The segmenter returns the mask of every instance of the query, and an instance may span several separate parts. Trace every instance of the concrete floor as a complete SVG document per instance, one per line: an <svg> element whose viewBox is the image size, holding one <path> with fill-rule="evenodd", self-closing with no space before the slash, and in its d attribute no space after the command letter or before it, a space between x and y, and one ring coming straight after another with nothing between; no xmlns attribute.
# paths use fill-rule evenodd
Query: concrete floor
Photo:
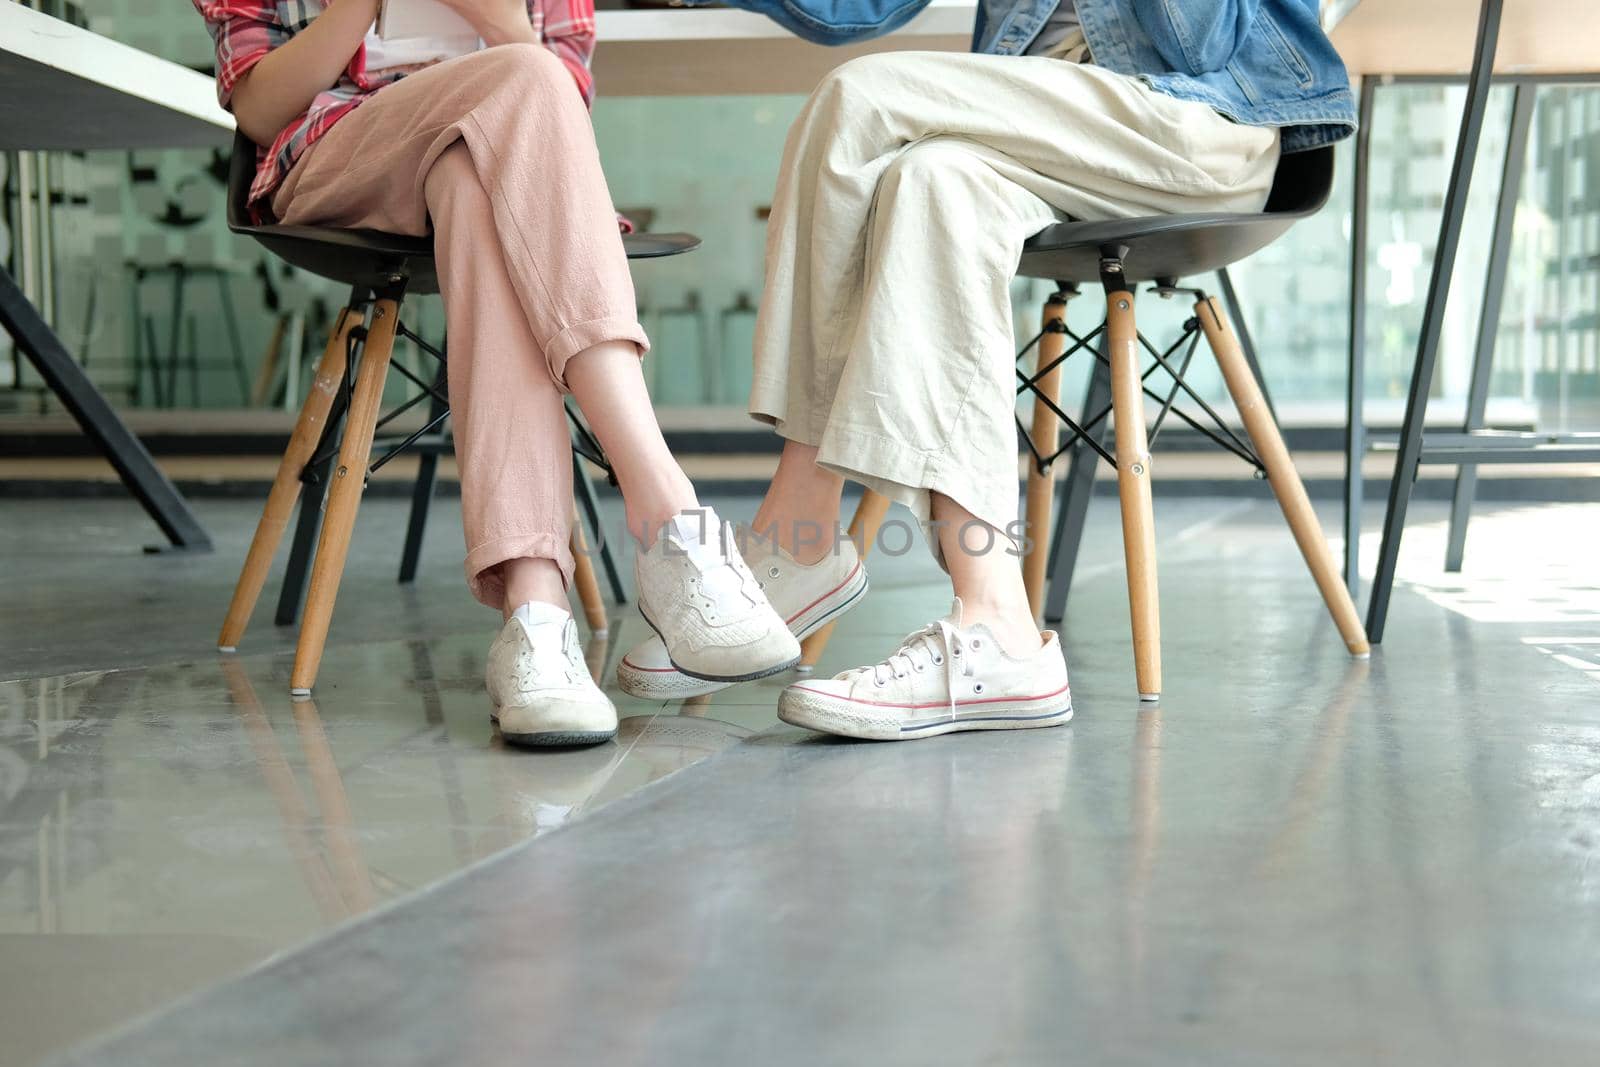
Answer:
<svg viewBox="0 0 1600 1067"><path fill-rule="evenodd" d="M1115 507L1096 501L1065 635L1079 717L1066 729L883 745L821 740L775 722L776 681L732 689L692 707L626 703L618 742L583 752L528 754L504 749L490 733L478 678L493 620L460 589L452 502L442 501L419 589L391 584L401 508L379 500L363 514L364 552L347 579L315 703L287 700L288 640L261 614L241 657L206 652L254 516L248 503L202 504L220 551L212 557L139 556L144 521L123 502L6 503L1 609L0 792L0 1019L8 1063L24 1065L94 1035L64 1063L1064 1063L1596 1063L1600 1047L1600 506L1486 507L1473 525L1466 574L1443 575L1441 512L1415 508L1387 641L1368 664L1348 661L1270 503L1159 501L1167 694L1156 709L1134 701ZM839 628L825 671L874 657L947 604L931 562L915 547L873 565L873 593ZM603 673L643 626L624 612L590 658Z"/></svg>

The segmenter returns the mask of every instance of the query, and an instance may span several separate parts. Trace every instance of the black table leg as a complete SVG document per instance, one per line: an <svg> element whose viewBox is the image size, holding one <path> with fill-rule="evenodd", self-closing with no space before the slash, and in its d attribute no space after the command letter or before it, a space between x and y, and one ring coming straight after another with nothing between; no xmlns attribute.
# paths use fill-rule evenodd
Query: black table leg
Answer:
<svg viewBox="0 0 1600 1067"><path fill-rule="evenodd" d="M1476 350L1471 374L1463 432L1483 429L1509 258L1536 93L1535 85L1520 82L1515 88L1508 137L1479 323ZM1475 465L1463 464L1458 470L1453 495L1447 542L1445 570L1458 573L1462 566L1465 540L1476 488L1477 473Z"/></svg>
<svg viewBox="0 0 1600 1067"><path fill-rule="evenodd" d="M203 551L211 549L211 540L172 483L156 465L144 446L122 421L27 300L8 271L0 267L0 322L47 384L118 473L122 481L175 547Z"/></svg>
<svg viewBox="0 0 1600 1067"><path fill-rule="evenodd" d="M1402 428L1395 470L1390 485L1382 542L1366 621L1369 638L1374 645L1382 640L1408 506L1421 455L1427 401L1434 374L1448 295L1471 181L1472 168L1482 130L1502 10L1502 0L1483 0L1471 74L1447 191L1414 368Z"/></svg>
<svg viewBox="0 0 1600 1067"><path fill-rule="evenodd" d="M1359 554L1364 486L1362 464L1366 451L1364 404L1366 306L1365 302L1367 261L1371 127L1375 108L1376 80L1369 76L1362 80L1355 150L1352 216L1352 240L1348 330L1347 419L1345 438L1344 518L1344 580L1353 599L1359 604L1360 592Z"/></svg>

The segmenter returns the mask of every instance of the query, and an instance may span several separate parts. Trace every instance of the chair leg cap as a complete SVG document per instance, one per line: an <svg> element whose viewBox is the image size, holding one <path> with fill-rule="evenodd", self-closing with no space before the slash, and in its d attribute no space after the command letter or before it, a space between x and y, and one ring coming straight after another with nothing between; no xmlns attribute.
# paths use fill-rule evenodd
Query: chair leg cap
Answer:
<svg viewBox="0 0 1600 1067"><path fill-rule="evenodd" d="M1158 702L1160 698L1160 693L1139 693L1139 700L1142 702Z"/></svg>
<svg viewBox="0 0 1600 1067"><path fill-rule="evenodd" d="M290 691L291 697L309 697L312 691L308 688L299 688L291 687Z"/></svg>
<svg viewBox="0 0 1600 1067"><path fill-rule="evenodd" d="M231 645L217 645L217 651L223 653L235 653L237 650L237 646Z"/></svg>

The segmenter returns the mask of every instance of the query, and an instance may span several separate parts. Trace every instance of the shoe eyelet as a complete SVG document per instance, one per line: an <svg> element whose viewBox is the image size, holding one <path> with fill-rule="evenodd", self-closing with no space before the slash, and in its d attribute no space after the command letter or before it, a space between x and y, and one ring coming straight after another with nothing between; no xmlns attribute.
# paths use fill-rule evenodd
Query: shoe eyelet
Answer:
<svg viewBox="0 0 1600 1067"><path fill-rule="evenodd" d="M973 638L970 642L970 647L974 649L981 647L981 642L979 638Z"/></svg>
<svg viewBox="0 0 1600 1067"><path fill-rule="evenodd" d="M982 694L984 691L984 685L980 682L973 682L973 692L976 694Z"/></svg>
<svg viewBox="0 0 1600 1067"><path fill-rule="evenodd" d="M874 681L873 683L876 688L880 689L884 688L886 683L874 677Z"/></svg>
<svg viewBox="0 0 1600 1067"><path fill-rule="evenodd" d="M943 656L935 656L932 661L934 665L942 665L944 661Z"/></svg>
<svg viewBox="0 0 1600 1067"><path fill-rule="evenodd" d="M778 567L774 566L769 568L768 577L774 579L778 578L780 575L780 571Z"/></svg>
<svg viewBox="0 0 1600 1067"><path fill-rule="evenodd" d="M952 650L952 655L958 658L962 655L962 650L958 647Z"/></svg>
<svg viewBox="0 0 1600 1067"><path fill-rule="evenodd" d="M913 668L916 673L923 673L925 670L924 666L919 661Z"/></svg>

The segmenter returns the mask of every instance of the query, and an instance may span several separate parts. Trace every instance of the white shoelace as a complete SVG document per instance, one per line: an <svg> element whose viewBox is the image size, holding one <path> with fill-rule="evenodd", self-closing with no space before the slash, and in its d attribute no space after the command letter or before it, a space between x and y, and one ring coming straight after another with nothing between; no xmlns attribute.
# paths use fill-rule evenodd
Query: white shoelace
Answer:
<svg viewBox="0 0 1600 1067"><path fill-rule="evenodd" d="M685 553L698 573L700 586L710 600L716 601L734 597L743 592L748 571L737 549L731 524L723 522L714 538L684 535L681 529L673 532L672 539L678 550Z"/></svg>
<svg viewBox="0 0 1600 1067"><path fill-rule="evenodd" d="M904 678L913 673L923 673L931 667L944 667L949 714L954 718L956 706L955 682L958 677L971 677L975 671L970 656L965 652L967 641L960 632L946 621L941 619L908 636L896 652L877 664L859 668L847 673L857 677L869 672L875 687L882 688L890 681Z"/></svg>
<svg viewBox="0 0 1600 1067"><path fill-rule="evenodd" d="M581 685L584 681L591 680L587 665L582 659L576 637L576 626L574 621L568 620L563 625L560 651L558 656L540 656L535 648L530 648L519 672L519 680L525 689L538 686L548 674L559 674L568 684ZM547 661L559 659L559 666L553 666Z"/></svg>

